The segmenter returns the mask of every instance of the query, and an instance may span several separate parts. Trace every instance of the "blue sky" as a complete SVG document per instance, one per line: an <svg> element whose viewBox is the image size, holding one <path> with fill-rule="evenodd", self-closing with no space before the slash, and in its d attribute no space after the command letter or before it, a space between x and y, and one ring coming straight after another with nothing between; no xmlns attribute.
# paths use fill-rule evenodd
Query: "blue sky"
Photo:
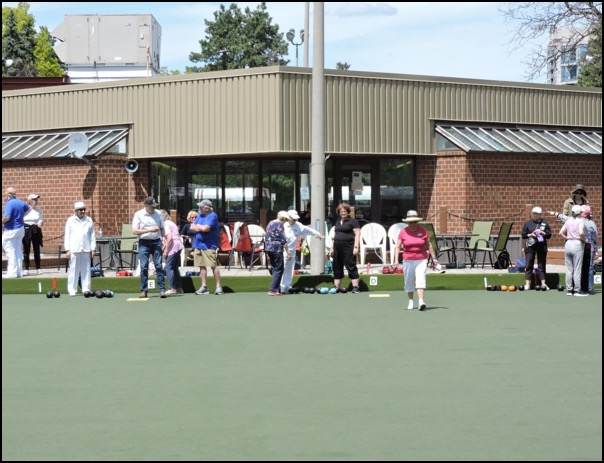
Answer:
<svg viewBox="0 0 604 463"><path fill-rule="evenodd" d="M339 2L324 2L325 46L325 68L334 69L337 62L348 62L353 70L432 76L440 76L526 82L527 68L526 63L535 44L528 43L519 48L509 44L515 30L513 25L507 24L498 8L499 2L454 3L374 2L357 3ZM199 40L205 37L205 19L214 20L213 13L219 9L220 2L155 2L143 3L121 2L30 2L30 11L36 19L36 26L46 26L51 32L62 23L66 14L152 14L162 27L161 66L184 71L186 66L195 65L188 60L189 53L200 51ZM267 2L268 12L283 33L293 28L297 31L304 28L304 2L283 3ZM290 65L296 65L295 47L290 45ZM259 2L235 2L243 9L247 6L254 8ZM313 2L310 2L310 28L312 33ZM303 45L299 49L299 64L303 65ZM16 6L17 2L3 2L2 6ZM312 35L309 60L312 66ZM545 82L544 74L534 82Z"/></svg>

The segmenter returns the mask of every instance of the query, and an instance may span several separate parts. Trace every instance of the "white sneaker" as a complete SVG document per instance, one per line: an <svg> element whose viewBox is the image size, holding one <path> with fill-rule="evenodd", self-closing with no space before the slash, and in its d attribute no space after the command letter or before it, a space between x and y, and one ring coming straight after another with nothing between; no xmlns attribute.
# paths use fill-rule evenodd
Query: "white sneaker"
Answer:
<svg viewBox="0 0 604 463"><path fill-rule="evenodd" d="M412 310L414 309L414 305L412 300L411 299L408 303L407 310Z"/></svg>
<svg viewBox="0 0 604 463"><path fill-rule="evenodd" d="M29 274L29 270L23 270L23 276L28 276Z"/></svg>
<svg viewBox="0 0 604 463"><path fill-rule="evenodd" d="M37 269L36 273L39 275L43 274L42 273L42 270L41 269Z"/></svg>

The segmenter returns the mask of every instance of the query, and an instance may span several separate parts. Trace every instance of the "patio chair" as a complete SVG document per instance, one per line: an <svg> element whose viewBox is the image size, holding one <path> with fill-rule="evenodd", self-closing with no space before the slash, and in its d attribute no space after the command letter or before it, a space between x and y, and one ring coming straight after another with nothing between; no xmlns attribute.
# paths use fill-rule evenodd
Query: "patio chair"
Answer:
<svg viewBox="0 0 604 463"><path fill-rule="evenodd" d="M392 265L394 264L395 258L396 245L400 231L408 225L405 223L402 222L391 225L388 229L389 250L390 264Z"/></svg>
<svg viewBox="0 0 604 463"><path fill-rule="evenodd" d="M124 268L124 262L128 262L124 259L124 255L130 256L129 261L130 269L133 270L138 266L136 265L139 252L138 249L138 241L132 230L132 224L128 223L122 225L122 231L120 237L125 239L116 238L110 245L115 247L114 252L116 259L116 266L119 270Z"/></svg>
<svg viewBox="0 0 604 463"><path fill-rule="evenodd" d="M476 261L476 252L483 252L482 268L484 268L486 257L488 255L490 261L491 267L495 267L495 263L499 262L500 268L507 268L510 263L509 253L506 248L513 224L513 222L502 223L499 233L493 246L491 246L489 242L486 243L481 240L477 242L477 244L474 249L474 261Z"/></svg>
<svg viewBox="0 0 604 463"><path fill-rule="evenodd" d="M469 236L469 241L465 241L459 249L463 251L465 256L466 254L470 260L472 269L475 265L476 248L481 242L483 246L487 246L490 241L491 230L493 225L493 221L475 221L472 232Z"/></svg>
<svg viewBox="0 0 604 463"><path fill-rule="evenodd" d="M374 251L377 256L381 259L382 263L385 263L386 257L387 235L386 229L379 223L372 222L366 224L361 227L360 236L360 261L361 265L365 264L366 255L367 251Z"/></svg>
<svg viewBox="0 0 604 463"><path fill-rule="evenodd" d="M446 240L441 240L440 245L436 235L433 223L427 222L420 222L420 225L424 227L428 232L431 245L435 252L436 258L438 260L440 260L440 256L446 253L447 255L447 263L456 263L455 252L455 248L453 244ZM429 267L432 263L432 257L430 254L428 261ZM454 255L452 260L451 255Z"/></svg>

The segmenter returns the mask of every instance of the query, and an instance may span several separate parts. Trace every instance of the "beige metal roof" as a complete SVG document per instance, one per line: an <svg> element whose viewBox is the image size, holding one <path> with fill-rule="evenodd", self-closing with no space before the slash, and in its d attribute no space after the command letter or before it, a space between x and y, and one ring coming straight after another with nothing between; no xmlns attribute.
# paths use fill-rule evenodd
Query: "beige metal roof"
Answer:
<svg viewBox="0 0 604 463"><path fill-rule="evenodd" d="M566 130L535 128L501 127L474 127L462 125L436 124L435 130L444 137L455 145L467 152L518 152L541 153L580 154L602 155L602 131L585 130Z"/></svg>
<svg viewBox="0 0 604 463"><path fill-rule="evenodd" d="M88 151L82 156L93 158L106 151L128 135L128 127L78 131L68 131L41 133L32 133L2 136L2 160L25 160L72 157L76 154L69 147L70 136L75 133L83 133L88 140Z"/></svg>

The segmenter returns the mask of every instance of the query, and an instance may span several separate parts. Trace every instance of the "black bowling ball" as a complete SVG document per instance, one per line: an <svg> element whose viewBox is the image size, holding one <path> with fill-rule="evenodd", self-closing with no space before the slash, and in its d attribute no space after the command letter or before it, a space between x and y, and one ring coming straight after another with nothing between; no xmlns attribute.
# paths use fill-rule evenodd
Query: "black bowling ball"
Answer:
<svg viewBox="0 0 604 463"><path fill-rule="evenodd" d="M52 291L47 291L46 293L46 297L49 298L53 298L54 296L54 292Z"/></svg>

